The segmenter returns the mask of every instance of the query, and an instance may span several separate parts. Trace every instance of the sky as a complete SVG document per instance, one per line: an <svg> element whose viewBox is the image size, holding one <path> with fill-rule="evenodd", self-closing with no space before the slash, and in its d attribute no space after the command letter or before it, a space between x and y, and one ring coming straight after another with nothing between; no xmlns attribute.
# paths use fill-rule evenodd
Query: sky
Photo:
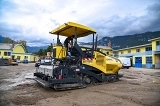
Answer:
<svg viewBox="0 0 160 106"><path fill-rule="evenodd" d="M148 31L160 31L160 0L0 0L0 35L11 38L14 40L27 40L27 45L32 46L44 46L56 41L56 36L52 34L49 34L49 32L60 25L70 21L73 22L77 22L81 24L86 25L96 30L99 37L98 39L106 36L110 37L128 35L147 32ZM90 42L90 36L88 37L82 38L77 41L81 42ZM62 43L66 37L60 37Z"/></svg>

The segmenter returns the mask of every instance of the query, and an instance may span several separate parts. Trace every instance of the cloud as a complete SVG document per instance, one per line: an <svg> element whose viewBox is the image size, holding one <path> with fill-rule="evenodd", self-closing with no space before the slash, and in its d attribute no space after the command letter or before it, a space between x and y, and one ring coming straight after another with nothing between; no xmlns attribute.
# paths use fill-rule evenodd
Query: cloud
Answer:
<svg viewBox="0 0 160 106"><path fill-rule="evenodd" d="M5 22L1 22L0 25L0 29L1 33L16 33L14 34L19 33L21 32L21 27L16 25L10 25L10 24Z"/></svg>
<svg viewBox="0 0 160 106"><path fill-rule="evenodd" d="M92 23L91 25L95 27L99 32L100 37L108 36L111 37L117 36L128 35L139 33L142 33L148 31L155 31L160 30L160 11L160 2L156 2L156 3L149 5L145 8L145 13L139 16L140 15L132 15L130 14L125 16L121 16L117 14L118 15L114 15L106 19L101 19L95 20L99 23Z"/></svg>
<svg viewBox="0 0 160 106"><path fill-rule="evenodd" d="M8 36L17 40L26 40L28 45L33 46L39 46L49 44L55 40L56 42L56 36L49 34L49 31L66 22L71 21L80 23L91 27L97 30L97 32L100 37L101 38L105 36L111 36L109 37L118 36L139 33L149 31L153 31L160 30L160 26L159 22L160 16L160 4L158 0L151 1L141 0L142 1L137 0L131 1L125 0L119 1L121 0L99 0L98 2L95 0L55 0L37 0L39 1L33 0L0 0L0 15L1 13L0 22L0 35ZM84 41L86 42L90 41L91 37L87 37L85 38L81 38L80 41ZM63 42L65 38L61 36L61 42Z"/></svg>

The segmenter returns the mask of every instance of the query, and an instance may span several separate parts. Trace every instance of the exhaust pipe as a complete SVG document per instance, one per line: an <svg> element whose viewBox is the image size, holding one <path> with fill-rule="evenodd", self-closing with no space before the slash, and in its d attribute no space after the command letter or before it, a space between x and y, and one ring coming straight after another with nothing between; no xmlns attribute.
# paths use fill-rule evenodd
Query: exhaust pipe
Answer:
<svg viewBox="0 0 160 106"><path fill-rule="evenodd" d="M98 40L98 34L96 35L95 46L95 50L97 50L97 48L98 42L97 44Z"/></svg>

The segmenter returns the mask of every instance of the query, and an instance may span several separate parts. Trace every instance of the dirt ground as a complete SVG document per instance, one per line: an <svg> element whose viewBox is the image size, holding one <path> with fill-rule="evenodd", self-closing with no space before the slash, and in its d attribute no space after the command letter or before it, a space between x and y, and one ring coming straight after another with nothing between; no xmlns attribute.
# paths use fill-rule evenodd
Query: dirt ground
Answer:
<svg viewBox="0 0 160 106"><path fill-rule="evenodd" d="M71 90L65 91L56 91L52 89L48 88L44 88L37 84L33 79L33 73L35 70L34 64L30 63L28 64L20 64L17 66L0 66L0 106L23 106L29 105L34 106L125 106L123 105L130 106L160 106L160 69L143 69L139 68L121 69L119 73L124 75L123 76L118 82L117 82L100 85L92 86L82 89Z"/></svg>

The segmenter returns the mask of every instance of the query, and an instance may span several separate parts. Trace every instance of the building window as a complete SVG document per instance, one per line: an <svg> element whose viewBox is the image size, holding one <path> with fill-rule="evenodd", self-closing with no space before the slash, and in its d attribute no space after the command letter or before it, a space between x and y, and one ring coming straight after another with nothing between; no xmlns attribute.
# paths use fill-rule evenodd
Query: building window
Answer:
<svg viewBox="0 0 160 106"><path fill-rule="evenodd" d="M8 53L6 52L4 52L4 56L7 56Z"/></svg>
<svg viewBox="0 0 160 106"><path fill-rule="evenodd" d="M24 59L28 59L28 56L25 56Z"/></svg>
<svg viewBox="0 0 160 106"><path fill-rule="evenodd" d="M146 47L146 51L152 51L152 47Z"/></svg>
<svg viewBox="0 0 160 106"><path fill-rule="evenodd" d="M4 56L11 56L11 52L4 52Z"/></svg>
<svg viewBox="0 0 160 106"><path fill-rule="evenodd" d="M140 49L136 49L136 52L140 52Z"/></svg>
<svg viewBox="0 0 160 106"><path fill-rule="evenodd" d="M146 63L152 63L152 57L146 57Z"/></svg>
<svg viewBox="0 0 160 106"><path fill-rule="evenodd" d="M160 45L160 41L157 41L156 44L157 46Z"/></svg>
<svg viewBox="0 0 160 106"><path fill-rule="evenodd" d="M121 54L123 54L123 51L121 51Z"/></svg>
<svg viewBox="0 0 160 106"><path fill-rule="evenodd" d="M17 56L17 59L20 60L21 56Z"/></svg>
<svg viewBox="0 0 160 106"><path fill-rule="evenodd" d="M128 50L128 53L131 53L131 50Z"/></svg>

